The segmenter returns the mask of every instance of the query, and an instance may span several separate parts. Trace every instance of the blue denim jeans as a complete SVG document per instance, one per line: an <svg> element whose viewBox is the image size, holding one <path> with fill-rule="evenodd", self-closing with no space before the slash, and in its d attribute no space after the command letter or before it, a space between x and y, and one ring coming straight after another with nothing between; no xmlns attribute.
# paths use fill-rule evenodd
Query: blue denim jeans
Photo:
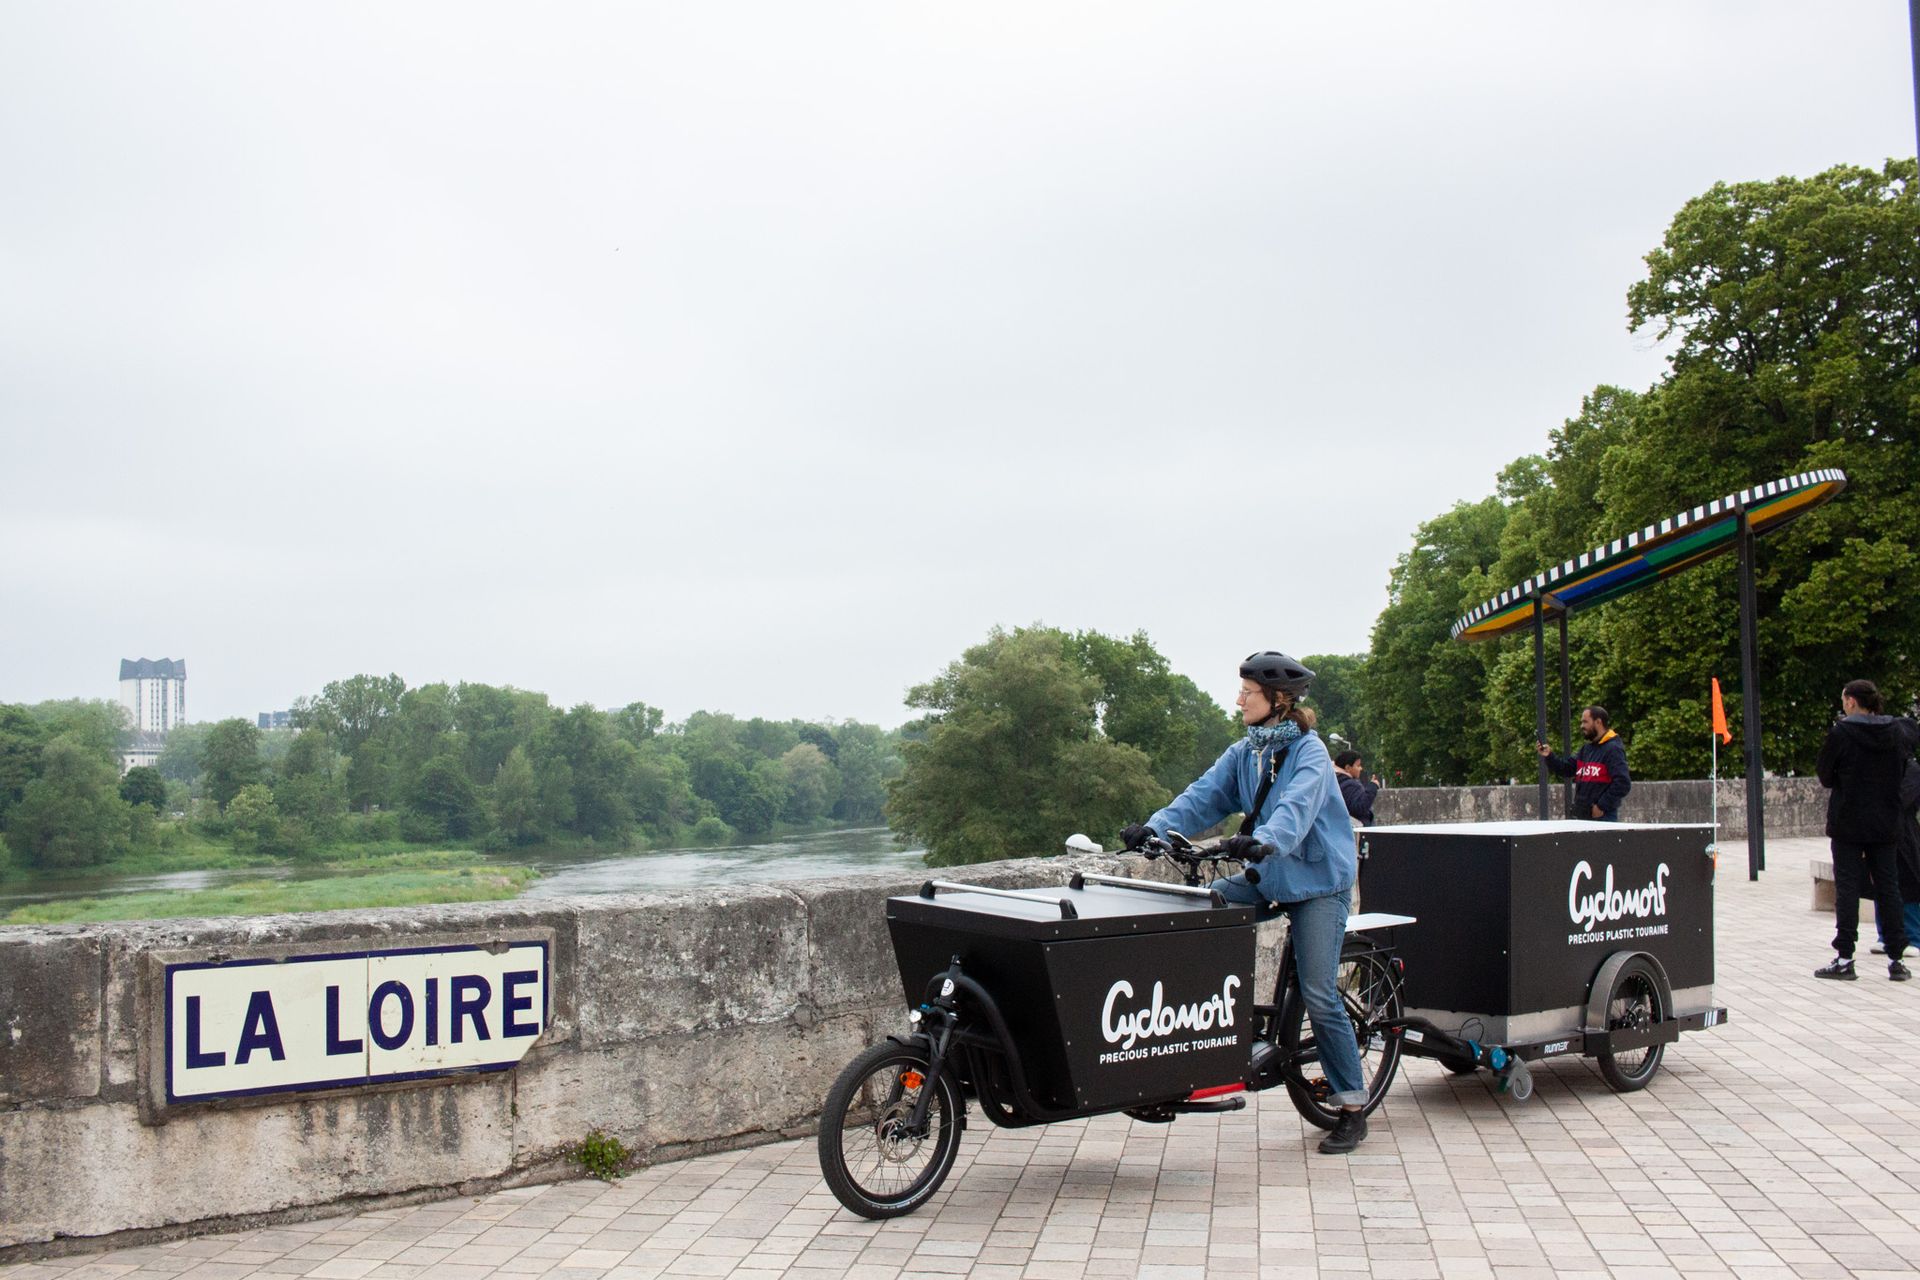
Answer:
<svg viewBox="0 0 1920 1280"><path fill-rule="evenodd" d="M1300 902L1273 904L1289 917L1289 929L1301 991L1326 1077L1332 1089L1331 1103L1344 1107L1365 1106L1367 1096L1355 1032L1338 989L1338 972L1351 898L1350 889ZM1258 887L1247 882L1243 874L1215 881L1212 886L1229 902L1259 907L1268 903Z"/></svg>
<svg viewBox="0 0 1920 1280"><path fill-rule="evenodd" d="M1909 950L1920 945L1920 902L1905 902L1902 913ZM1884 950L1886 942L1885 928L1876 921L1876 927L1880 944Z"/></svg>

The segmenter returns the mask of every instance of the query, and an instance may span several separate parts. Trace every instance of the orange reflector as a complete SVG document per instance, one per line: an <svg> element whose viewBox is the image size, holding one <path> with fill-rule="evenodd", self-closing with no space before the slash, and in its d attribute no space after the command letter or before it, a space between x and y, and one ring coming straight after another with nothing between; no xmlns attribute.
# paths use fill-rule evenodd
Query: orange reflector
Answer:
<svg viewBox="0 0 1920 1280"><path fill-rule="evenodd" d="M1210 1098L1245 1091L1245 1085L1242 1081L1234 1083L1199 1089L1190 1094L1189 1101L1198 1101Z"/></svg>
<svg viewBox="0 0 1920 1280"><path fill-rule="evenodd" d="M919 1071L907 1070L902 1073L900 1079L904 1088L911 1090L918 1090L924 1082L924 1076Z"/></svg>

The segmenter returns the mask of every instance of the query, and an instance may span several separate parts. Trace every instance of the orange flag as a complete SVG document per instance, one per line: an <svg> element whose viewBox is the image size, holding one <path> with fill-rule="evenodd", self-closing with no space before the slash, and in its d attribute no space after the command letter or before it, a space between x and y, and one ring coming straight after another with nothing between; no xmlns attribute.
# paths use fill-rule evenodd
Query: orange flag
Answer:
<svg viewBox="0 0 1920 1280"><path fill-rule="evenodd" d="M1723 745L1731 742L1732 736L1728 729L1720 686L1717 678L1712 678L1711 701L1712 732L1718 735Z"/></svg>

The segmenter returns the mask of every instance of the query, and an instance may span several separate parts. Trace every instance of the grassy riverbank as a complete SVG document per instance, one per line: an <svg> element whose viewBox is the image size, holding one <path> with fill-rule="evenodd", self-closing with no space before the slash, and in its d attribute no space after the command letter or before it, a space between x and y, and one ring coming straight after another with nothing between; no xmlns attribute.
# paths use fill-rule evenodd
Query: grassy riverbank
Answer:
<svg viewBox="0 0 1920 1280"><path fill-rule="evenodd" d="M352 870L316 878L246 880L203 890L139 892L66 899L17 907L0 920L7 925L70 923L206 916L251 915L500 900L517 896L538 874L532 867L481 865L478 854L445 850L375 856ZM474 865L445 865L463 859Z"/></svg>

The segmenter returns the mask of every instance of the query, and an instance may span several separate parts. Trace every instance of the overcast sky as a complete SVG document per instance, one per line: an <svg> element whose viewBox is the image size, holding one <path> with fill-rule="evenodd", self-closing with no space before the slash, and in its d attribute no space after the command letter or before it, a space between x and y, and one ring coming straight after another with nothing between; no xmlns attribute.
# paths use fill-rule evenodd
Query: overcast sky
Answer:
<svg viewBox="0 0 1920 1280"><path fill-rule="evenodd" d="M1663 368L1651 335L1626 332L1624 294L1681 203L1712 185L1914 153L1906 4L1892 1L1607 4L985 3L110 5L4 0L0 36L0 701L113 696L121 657L185 658L192 719L255 714L358 671L518 685L571 702L900 723L903 695L1000 623L1147 632L1176 666L1226 703L1248 649L1361 652L1414 527L1459 500L1479 500L1600 382L1646 387Z"/></svg>

